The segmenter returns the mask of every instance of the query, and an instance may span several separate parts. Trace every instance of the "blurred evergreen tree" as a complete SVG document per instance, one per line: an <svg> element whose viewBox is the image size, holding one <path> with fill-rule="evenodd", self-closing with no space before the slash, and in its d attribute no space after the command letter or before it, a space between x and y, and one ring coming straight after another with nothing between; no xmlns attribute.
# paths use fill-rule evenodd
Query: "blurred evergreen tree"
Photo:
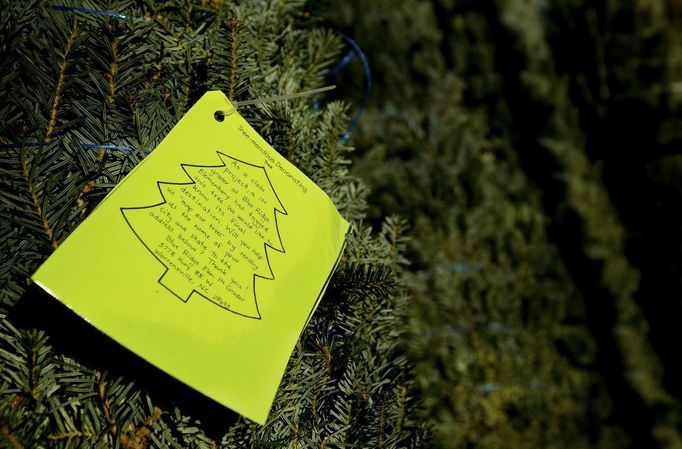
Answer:
<svg viewBox="0 0 682 449"><path fill-rule="evenodd" d="M158 143L196 99L209 89L221 89L232 99L241 100L302 91L323 85L325 73L338 57L344 43L310 14L304 1L248 0L237 2L175 0L162 2L124 0L69 2L56 9L52 2L34 1L24 2L0 1L0 252L0 446L15 448L114 447L118 448L369 447L397 448L421 446L427 435L414 416L415 400L407 363L396 344L402 334L399 315L407 296L396 280L403 268L404 227L399 219L383 220L377 234L364 224L367 189L348 169L349 146L343 140L348 124L346 104L334 100L315 107L311 99L264 104L243 110L245 117L263 136L326 191L353 226L345 256L319 308L295 348L267 424L262 428L242 418L216 419L211 430L188 410L174 404L175 392L166 397L149 392L134 374L121 374L125 367L78 358L55 348L56 338L46 331L18 326L7 314L27 290L29 276L94 207ZM44 301L32 313L53 322L48 302ZM77 344L113 356L83 337ZM106 263L107 254L94 254L85 263ZM55 328L71 327L65 320L53 324ZM75 6L101 11L73 11Z"/></svg>
<svg viewBox="0 0 682 449"><path fill-rule="evenodd" d="M679 295L660 287L662 281L679 286L679 220L670 221L682 183L673 167L666 165L664 182L651 178L664 165L656 151L671 154L679 141L679 100L680 46L678 1L606 2L597 6L585 1L495 1L439 0L369 1L330 5L329 19L352 31L373 61L374 93L367 115L353 141L359 152L356 170L372 187L370 214L377 219L389 209L410 218L414 237L407 257L415 262L407 281L414 298L409 315L407 346L424 400L424 413L432 419L443 447L682 447L679 385L674 375ZM658 260L648 242L670 246ZM346 84L362 77L358 69L343 79ZM640 189L646 184L665 184L666 190ZM669 368L669 382L664 381L661 361ZM643 210L658 214L656 222Z"/></svg>

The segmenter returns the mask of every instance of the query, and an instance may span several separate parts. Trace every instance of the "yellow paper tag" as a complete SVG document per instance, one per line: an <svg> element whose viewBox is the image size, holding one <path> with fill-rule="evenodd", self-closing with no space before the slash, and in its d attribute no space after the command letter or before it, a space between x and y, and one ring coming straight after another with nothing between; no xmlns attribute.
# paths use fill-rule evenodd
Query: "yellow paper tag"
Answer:
<svg viewBox="0 0 682 449"><path fill-rule="evenodd" d="M231 104L221 92L207 92L148 157L131 172L45 262L31 279L104 333L163 370L207 396L260 424L265 422L295 342L316 307L343 250L348 224L340 215L327 195L261 138L237 112L217 121L213 113L231 109Z"/></svg>

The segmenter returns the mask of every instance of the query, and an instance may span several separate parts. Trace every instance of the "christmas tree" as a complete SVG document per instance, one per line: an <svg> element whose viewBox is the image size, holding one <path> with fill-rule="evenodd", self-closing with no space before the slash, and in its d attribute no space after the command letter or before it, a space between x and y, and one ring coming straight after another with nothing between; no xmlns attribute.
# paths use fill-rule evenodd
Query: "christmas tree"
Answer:
<svg viewBox="0 0 682 449"><path fill-rule="evenodd" d="M407 346L424 402L424 410L442 447L680 447L680 393L672 373L680 369L670 341L676 341L679 301L670 297L677 287L679 223L664 212L678 206L679 165L670 163L670 145L679 139L679 92L676 88L680 65L679 5L669 2L507 1L434 0L345 2L331 6L327 16L357 36L373 67L373 99L354 139L358 157L355 167L372 188L370 216L378 219L388 210L410 217L413 237L406 256L414 262L407 281L414 296L409 315ZM362 67L357 63L342 80L362 92ZM665 182L653 178L666 165Z"/></svg>
<svg viewBox="0 0 682 449"><path fill-rule="evenodd" d="M119 447L124 448L303 447L529 447L682 447L682 399L678 350L681 282L679 205L682 180L680 156L682 47L680 2L665 0L619 2L491 0L355 0L346 2L173 0L162 4L137 0L0 2L0 315L0 444L4 447ZM157 144L207 89L220 89L233 101L306 91L332 82L339 86L333 94L242 108L239 112L281 153L324 189L353 227L344 256L318 308L295 347L267 425L260 427L235 415L226 418L191 391L183 402L180 386L154 389L134 364L108 362L99 339L76 338L83 355L62 349L57 331L76 326L77 316L56 317L47 301L33 303L28 278L46 257ZM140 236L140 245L160 246L145 229L151 223L141 210L169 211L180 188L160 181L158 204L130 204L123 213ZM254 317L259 285L278 272L256 262L238 311ZM185 301L210 299L212 292L188 292L169 270L162 280ZM44 317L40 325L20 318L15 304L36 304L29 314ZM261 255L288 246L269 232ZM185 189L194 189L203 167L187 168ZM284 221L286 205L271 199L271 216ZM82 264L106 262L108 254L94 254Z"/></svg>
<svg viewBox="0 0 682 449"><path fill-rule="evenodd" d="M46 331L31 320L19 320L12 306L24 304L36 293L28 285L28 277L117 184L154 148L200 96L210 89L220 89L232 100L246 100L303 91L324 85L326 73L345 47L340 38L311 14L304 1L175 1L155 3L122 0L107 2L3 2L0 8L0 155L0 249L3 255L0 271L1 310L0 339L0 443L5 447L235 448L289 445L293 447L417 447L427 438L423 426L416 419L413 386L406 361L397 345L401 332L400 315L407 295L396 279L402 268L404 227L398 219L385 219L374 232L365 223L367 189L348 169L347 104L320 97L268 103L241 109L240 113L270 143L328 193L344 217L354 224L343 258L319 307L295 347L267 424L262 427L241 417L225 417L209 405L196 413L187 404L205 404L195 391L182 403L179 386L157 392L158 379L146 384L136 366L110 362L116 351L100 345L100 337L77 337L76 346L91 351L88 358L63 350L57 332L74 327L78 317L55 318L50 301L41 297L29 314L55 325ZM273 194L264 195L272 227L262 231L263 251L252 255L255 262L249 279L242 280L244 304L229 308L254 318L258 283L271 276L264 254L287 246L276 237L275 221L287 216ZM149 204L132 204L123 213L146 246L157 244L145 230L151 217L139 211ZM169 197L187 194L195 187L160 184L159 205L149 209L155 214L177 205ZM187 168L188 184L216 174L211 167ZM258 178L258 168L241 166L265 189L268 179ZM167 286L186 299L188 292L169 282ZM93 254L88 264L107 260L107 254ZM199 293L215 300L210 289ZM250 195L249 185L241 193Z"/></svg>

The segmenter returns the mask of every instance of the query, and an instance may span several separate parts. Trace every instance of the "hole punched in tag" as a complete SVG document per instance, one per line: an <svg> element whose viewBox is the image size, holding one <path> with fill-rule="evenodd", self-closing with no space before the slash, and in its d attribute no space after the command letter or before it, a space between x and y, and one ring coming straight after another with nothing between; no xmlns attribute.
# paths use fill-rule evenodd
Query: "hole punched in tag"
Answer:
<svg viewBox="0 0 682 449"><path fill-rule="evenodd" d="M281 101L313 95L323 92L335 89L336 85L331 85L298 93L287 94L242 101L232 101L232 108L224 111L222 110L216 110L214 113L215 120L219 122L223 122L226 116L231 114L241 107L271 102Z"/></svg>

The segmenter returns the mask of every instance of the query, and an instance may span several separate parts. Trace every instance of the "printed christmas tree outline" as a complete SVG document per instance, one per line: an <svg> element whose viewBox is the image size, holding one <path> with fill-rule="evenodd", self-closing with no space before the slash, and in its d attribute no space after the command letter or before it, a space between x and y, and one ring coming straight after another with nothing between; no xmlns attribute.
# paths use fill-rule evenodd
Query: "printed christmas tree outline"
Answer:
<svg viewBox="0 0 682 449"><path fill-rule="evenodd" d="M170 182L158 181L156 183L163 201L148 206L128 207L121 207L120 211L131 230L144 246L157 260L165 268L157 282L177 298L186 303L195 293L216 305L237 315L247 318L262 319L258 305L256 286L256 279L275 280L275 276L270 263L268 248L286 255L286 252L280 234L277 214L288 215L288 214L277 193L264 166L252 164L233 157L220 151L215 151L222 164L218 165L200 165L180 163L181 168L190 181L186 182ZM261 170L276 201L273 208L274 228L277 238L278 247L271 244L266 240L263 241L263 252L268 274L261 274L254 272L252 277L253 309L250 313L243 313L217 302L207 295L193 287L184 295L177 294L175 290L163 282L165 277L172 272L170 267L158 257L142 236L138 233L126 214L127 211L136 211L157 208L169 203L162 185L175 187L186 186L196 186L196 179L187 169L214 169L227 168L228 164L238 163L252 168ZM229 184L224 186L228 188Z"/></svg>

